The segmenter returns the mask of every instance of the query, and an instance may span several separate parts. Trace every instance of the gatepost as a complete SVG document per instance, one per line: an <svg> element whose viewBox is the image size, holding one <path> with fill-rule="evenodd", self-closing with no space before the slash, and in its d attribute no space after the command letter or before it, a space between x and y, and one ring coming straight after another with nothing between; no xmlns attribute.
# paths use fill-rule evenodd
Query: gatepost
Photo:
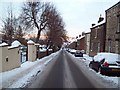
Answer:
<svg viewBox="0 0 120 90"><path fill-rule="evenodd" d="M27 42L28 46L28 61L32 61L32 62L36 60L36 49L37 51L35 44L32 40L30 40Z"/></svg>

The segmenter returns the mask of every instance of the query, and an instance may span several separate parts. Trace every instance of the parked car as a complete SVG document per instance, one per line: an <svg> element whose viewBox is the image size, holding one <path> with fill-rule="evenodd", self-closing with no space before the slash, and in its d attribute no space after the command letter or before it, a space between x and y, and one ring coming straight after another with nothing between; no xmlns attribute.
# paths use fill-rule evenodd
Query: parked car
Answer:
<svg viewBox="0 0 120 90"><path fill-rule="evenodd" d="M109 76L120 76L120 55L112 53L99 53L95 56L94 57L93 62L92 60L89 64L89 67L96 71L97 72L101 71L100 72L101 74Z"/></svg>
<svg viewBox="0 0 120 90"><path fill-rule="evenodd" d="M76 51L75 53L75 57L83 57L83 53L80 51Z"/></svg>
<svg viewBox="0 0 120 90"><path fill-rule="evenodd" d="M68 49L67 51L72 54L75 54L76 52L76 50L74 49Z"/></svg>

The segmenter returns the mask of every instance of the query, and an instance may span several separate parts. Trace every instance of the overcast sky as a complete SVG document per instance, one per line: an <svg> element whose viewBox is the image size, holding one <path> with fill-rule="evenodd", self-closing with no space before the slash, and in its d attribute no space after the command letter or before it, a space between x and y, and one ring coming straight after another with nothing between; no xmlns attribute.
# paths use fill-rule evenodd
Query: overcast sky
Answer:
<svg viewBox="0 0 120 90"><path fill-rule="evenodd" d="M120 0L45 0L43 1L48 1L53 2L53 3L57 8L63 18L64 21L66 25L66 29L68 33L69 36L72 36L75 37L82 33L83 31L85 32L89 32L91 27L91 24L94 23L96 24L100 15L101 14L104 18L105 16L105 10L106 10L118 2ZM0 0L0 18L2 18L6 16L8 14L6 13L8 8L7 8L10 4L11 1L13 9L13 10L16 15L19 13L20 9L22 3L21 2L26 0Z"/></svg>

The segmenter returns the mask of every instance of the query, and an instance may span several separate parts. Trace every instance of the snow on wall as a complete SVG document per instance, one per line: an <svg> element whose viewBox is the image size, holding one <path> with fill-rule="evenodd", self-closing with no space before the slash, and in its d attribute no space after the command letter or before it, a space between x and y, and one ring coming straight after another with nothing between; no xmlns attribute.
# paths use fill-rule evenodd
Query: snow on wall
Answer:
<svg viewBox="0 0 120 90"><path fill-rule="evenodd" d="M31 40L30 40L26 43L29 44L33 44L35 43Z"/></svg>
<svg viewBox="0 0 120 90"><path fill-rule="evenodd" d="M19 41L15 40L12 44L12 46L18 46L22 44L19 42Z"/></svg>
<svg viewBox="0 0 120 90"><path fill-rule="evenodd" d="M5 43L0 44L1 48L3 46L7 46L8 44L4 42Z"/></svg>
<svg viewBox="0 0 120 90"><path fill-rule="evenodd" d="M18 47L22 44L18 41L16 40L13 42L12 43L10 47L7 48L13 48Z"/></svg>

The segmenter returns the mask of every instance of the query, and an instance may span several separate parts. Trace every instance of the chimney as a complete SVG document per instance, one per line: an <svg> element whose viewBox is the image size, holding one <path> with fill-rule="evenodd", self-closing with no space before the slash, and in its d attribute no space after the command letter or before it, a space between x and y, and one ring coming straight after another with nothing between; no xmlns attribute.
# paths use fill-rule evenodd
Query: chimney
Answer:
<svg viewBox="0 0 120 90"><path fill-rule="evenodd" d="M93 22L92 27L96 25L94 24Z"/></svg>
<svg viewBox="0 0 120 90"><path fill-rule="evenodd" d="M104 19L100 13L100 16L98 22L99 23L104 20Z"/></svg>

